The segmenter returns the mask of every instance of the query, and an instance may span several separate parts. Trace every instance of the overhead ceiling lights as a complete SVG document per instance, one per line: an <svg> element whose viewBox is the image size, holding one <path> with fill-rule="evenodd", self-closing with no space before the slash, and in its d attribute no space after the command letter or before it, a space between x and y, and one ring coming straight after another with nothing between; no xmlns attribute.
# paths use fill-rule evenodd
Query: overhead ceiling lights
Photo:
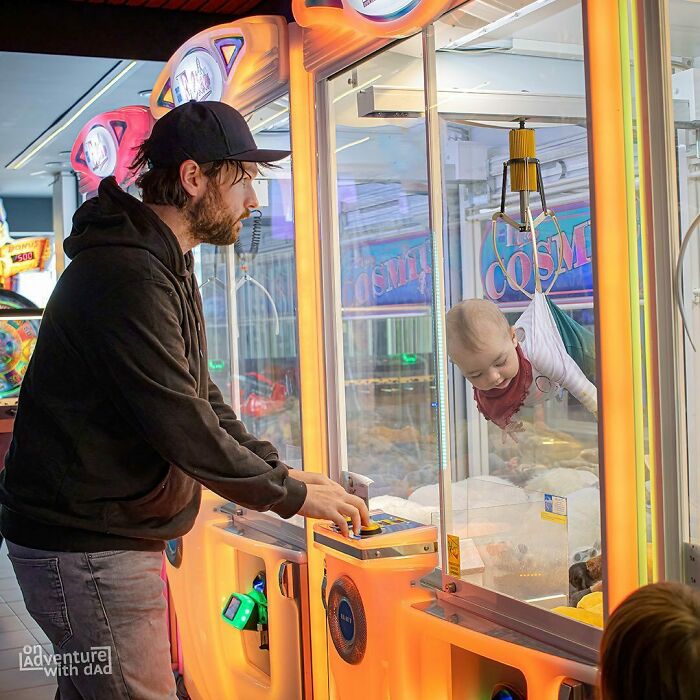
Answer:
<svg viewBox="0 0 700 700"><path fill-rule="evenodd" d="M21 168L43 148L52 141L72 124L93 104L111 89L133 69L138 65L139 61L132 61L119 70L124 61L117 65L118 73L111 78L88 99L65 121L61 121L31 144L5 167L16 171Z"/></svg>
<svg viewBox="0 0 700 700"><path fill-rule="evenodd" d="M267 125L276 120L283 115L289 112L289 107L286 107L281 110L266 118L256 124L251 128L251 132L254 134L262 130L263 127Z"/></svg>
<svg viewBox="0 0 700 700"><path fill-rule="evenodd" d="M481 39L501 28L506 26L516 20L521 19L559 0L536 0L525 7L507 14L500 18L484 26L477 30L470 32L459 39L445 46L444 49L457 49L463 47L477 39Z"/></svg>
<svg viewBox="0 0 700 700"><path fill-rule="evenodd" d="M357 140L336 148L336 154L340 152L350 148L361 144L366 142L370 140L369 136Z"/></svg>

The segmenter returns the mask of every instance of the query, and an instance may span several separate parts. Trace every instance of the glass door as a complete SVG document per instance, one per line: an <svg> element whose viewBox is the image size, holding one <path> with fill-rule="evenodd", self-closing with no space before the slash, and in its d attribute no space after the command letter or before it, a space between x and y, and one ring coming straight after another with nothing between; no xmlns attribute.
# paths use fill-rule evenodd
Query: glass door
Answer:
<svg viewBox="0 0 700 700"><path fill-rule="evenodd" d="M422 45L420 35L403 41L330 79L327 86L330 117L329 134L334 217L333 246L336 268L335 324L339 331L334 361L338 375L340 439L339 460L343 469L367 478L372 506L428 524L432 515L410 499L420 487L438 488L435 370L433 350L432 267L428 205ZM382 95L396 91L402 95L401 102L382 103Z"/></svg>
<svg viewBox="0 0 700 700"><path fill-rule="evenodd" d="M444 569L452 577L594 626L602 626L601 539L593 276L592 247L596 234L591 222L582 14L580 2L519 3L518 11L500 13L494 22L483 22L467 3L435 23L437 94L441 150L447 319L446 324L452 440L451 478L445 489L445 525L451 557ZM527 188L518 190L519 158L537 158L540 175L531 163ZM530 215L536 224L534 238L524 225ZM572 351L568 332L579 338L578 352ZM527 146L518 152L518 139ZM583 572L596 570L587 580Z"/></svg>

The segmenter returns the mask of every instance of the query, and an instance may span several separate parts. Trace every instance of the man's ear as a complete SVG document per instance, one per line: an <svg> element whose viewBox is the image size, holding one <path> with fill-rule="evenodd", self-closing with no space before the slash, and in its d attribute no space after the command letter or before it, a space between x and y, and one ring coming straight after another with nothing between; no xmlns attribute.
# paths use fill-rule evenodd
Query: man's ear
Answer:
<svg viewBox="0 0 700 700"><path fill-rule="evenodd" d="M518 341L515 327L511 325L510 329L511 337L514 347L518 347Z"/></svg>
<svg viewBox="0 0 700 700"><path fill-rule="evenodd" d="M206 179L198 163L192 160L186 160L180 166L179 171L181 184L187 193L192 197L197 197L203 193L206 188Z"/></svg>

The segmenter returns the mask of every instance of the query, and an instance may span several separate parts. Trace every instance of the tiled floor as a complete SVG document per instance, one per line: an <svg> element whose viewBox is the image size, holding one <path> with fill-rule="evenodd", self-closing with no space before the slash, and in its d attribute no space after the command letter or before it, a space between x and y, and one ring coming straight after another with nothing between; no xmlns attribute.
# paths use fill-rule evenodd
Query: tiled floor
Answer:
<svg viewBox="0 0 700 700"><path fill-rule="evenodd" d="M20 653L25 645L33 646L42 644L48 654L54 653L49 641L27 611L10 562L7 556L7 547L3 543L0 553L0 700L53 700L56 689L55 680L48 678L42 670L20 671L19 666Z"/></svg>

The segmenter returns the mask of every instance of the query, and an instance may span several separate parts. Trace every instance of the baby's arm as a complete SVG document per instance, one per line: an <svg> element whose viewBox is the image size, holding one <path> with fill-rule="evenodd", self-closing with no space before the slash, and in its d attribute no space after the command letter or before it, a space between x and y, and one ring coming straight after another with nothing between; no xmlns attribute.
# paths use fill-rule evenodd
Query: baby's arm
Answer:
<svg viewBox="0 0 700 700"><path fill-rule="evenodd" d="M541 338L523 342L523 349L534 368L568 391L592 413L597 413L597 391L595 386L591 383L577 364L566 351L557 333L557 338Z"/></svg>
<svg viewBox="0 0 700 700"><path fill-rule="evenodd" d="M597 389L588 379L578 365L566 351L562 359L565 365L564 376L561 385L578 400L584 405L586 409L592 413L597 414Z"/></svg>

